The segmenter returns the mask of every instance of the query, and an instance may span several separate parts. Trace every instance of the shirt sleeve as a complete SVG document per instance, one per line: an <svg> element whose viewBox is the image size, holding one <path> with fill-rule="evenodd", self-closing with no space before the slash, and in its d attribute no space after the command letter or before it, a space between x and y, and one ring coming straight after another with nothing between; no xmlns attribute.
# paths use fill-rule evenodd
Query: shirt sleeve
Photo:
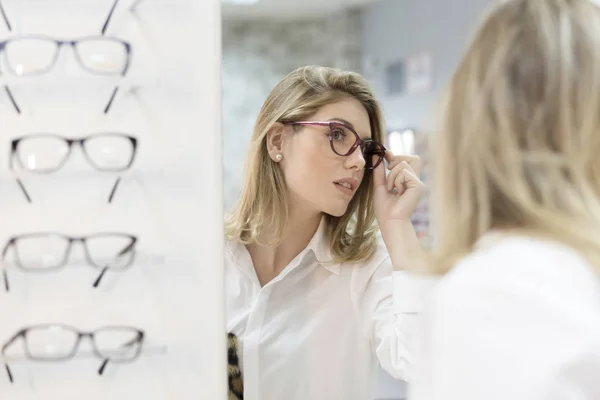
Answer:
<svg viewBox="0 0 600 400"><path fill-rule="evenodd" d="M412 355L415 344L414 336L419 319L420 312L424 307L437 279L432 277L418 275L407 272L398 272L393 270L390 260L387 258L382 262L371 268L362 268L357 271L353 283L353 290L355 305L359 319L364 331L370 342L374 353L383 369L396 379L410 381L411 368L413 361Z"/></svg>
<svg viewBox="0 0 600 400"><path fill-rule="evenodd" d="M600 399L600 333L598 327L599 314L597 306L589 307L596 301L583 301L586 283L578 287L576 269L565 263L564 273L557 271L551 263L539 260L535 269L515 262L499 267L496 273L490 270L480 275L461 274L459 278L441 283L431 299L431 307L422 317L424 337L412 384L409 388L409 400L506 400L585 400ZM473 269L484 269L480 264ZM588 282L596 278L588 276Z"/></svg>

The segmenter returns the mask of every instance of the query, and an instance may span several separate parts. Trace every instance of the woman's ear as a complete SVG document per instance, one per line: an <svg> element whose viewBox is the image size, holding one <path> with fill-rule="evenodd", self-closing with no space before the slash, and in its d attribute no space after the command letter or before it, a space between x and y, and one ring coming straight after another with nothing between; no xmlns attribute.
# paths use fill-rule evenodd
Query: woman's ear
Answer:
<svg viewBox="0 0 600 400"><path fill-rule="evenodd" d="M276 162L280 162L283 158L283 143L286 131L286 126L279 122L275 122L271 127L267 133L267 150L272 160Z"/></svg>

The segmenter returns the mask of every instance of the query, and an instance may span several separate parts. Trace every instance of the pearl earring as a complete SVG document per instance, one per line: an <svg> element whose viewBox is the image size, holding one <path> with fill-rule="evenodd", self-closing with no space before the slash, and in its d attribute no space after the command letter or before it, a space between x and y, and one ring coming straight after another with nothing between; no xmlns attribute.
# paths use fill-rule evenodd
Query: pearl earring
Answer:
<svg viewBox="0 0 600 400"><path fill-rule="evenodd" d="M281 154L277 154L275 157L275 158L277 161L281 161L283 157Z"/></svg>

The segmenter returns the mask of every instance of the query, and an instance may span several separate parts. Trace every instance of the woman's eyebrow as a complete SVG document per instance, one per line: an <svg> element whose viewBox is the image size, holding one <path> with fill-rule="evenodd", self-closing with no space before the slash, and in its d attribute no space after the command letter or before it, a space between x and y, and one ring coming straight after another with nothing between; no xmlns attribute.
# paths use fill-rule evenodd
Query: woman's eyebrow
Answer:
<svg viewBox="0 0 600 400"><path fill-rule="evenodd" d="M342 118L336 117L332 118L331 117L328 121L340 122L356 131L356 130L352 123ZM360 136L362 140L372 139L371 135L360 135L359 133L359 138Z"/></svg>
<svg viewBox="0 0 600 400"><path fill-rule="evenodd" d="M352 123L342 118L335 117L328 120L329 121L337 121L342 123L352 128L353 129L355 129Z"/></svg>

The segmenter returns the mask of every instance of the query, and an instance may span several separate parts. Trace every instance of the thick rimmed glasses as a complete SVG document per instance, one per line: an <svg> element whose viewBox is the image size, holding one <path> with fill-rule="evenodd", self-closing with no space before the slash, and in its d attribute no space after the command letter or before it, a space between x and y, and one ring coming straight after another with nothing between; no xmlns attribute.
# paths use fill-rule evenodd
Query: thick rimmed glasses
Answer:
<svg viewBox="0 0 600 400"><path fill-rule="evenodd" d="M97 133L79 138L69 138L56 134L35 134L13 139L11 143L11 150L9 162L9 169L14 170L16 163L22 169L29 172L42 174L53 173L61 169L71 154L73 146L77 145L81 148L87 162L96 170L102 172L122 172L130 168L134 161L138 144L136 137L120 133ZM111 203L121 180L119 176L113 186L107 201ZM28 202L32 202L31 198L20 179L16 181Z"/></svg>
<svg viewBox="0 0 600 400"><path fill-rule="evenodd" d="M52 362L65 361L74 358L82 339L87 337L91 340L94 355L103 360L97 374L102 375L109 362L118 363L131 362L138 358L141 352L144 340L144 332L137 328L126 326L103 326L91 332L81 331L74 327L62 324L41 324L25 327L16 332L3 346L1 352L4 357L8 348L20 338L23 342L23 347L26 358L33 361ZM14 382L12 371L5 361L5 369L10 382Z"/></svg>
<svg viewBox="0 0 600 400"><path fill-rule="evenodd" d="M105 274L109 271L123 271L132 265L135 260L137 237L128 234L115 232L103 232L81 237L74 237L55 232L35 232L11 237L6 244L2 252L2 261L6 259L9 250L13 249L14 265L25 272L41 273L59 270L68 264L74 243L79 242L83 245L86 261L88 265L100 271L93 284L94 288L98 287ZM6 269L4 269L3 274L5 290L9 291L10 287Z"/></svg>
<svg viewBox="0 0 600 400"><path fill-rule="evenodd" d="M338 121L294 121L292 122L284 122L285 125L316 126L325 126L329 128L329 139L331 148L334 153L343 157L351 155L359 147L365 160L365 169L369 170L373 170L381 163L385 156L386 148L380 143L371 139L361 139L354 129L346 124Z"/></svg>

